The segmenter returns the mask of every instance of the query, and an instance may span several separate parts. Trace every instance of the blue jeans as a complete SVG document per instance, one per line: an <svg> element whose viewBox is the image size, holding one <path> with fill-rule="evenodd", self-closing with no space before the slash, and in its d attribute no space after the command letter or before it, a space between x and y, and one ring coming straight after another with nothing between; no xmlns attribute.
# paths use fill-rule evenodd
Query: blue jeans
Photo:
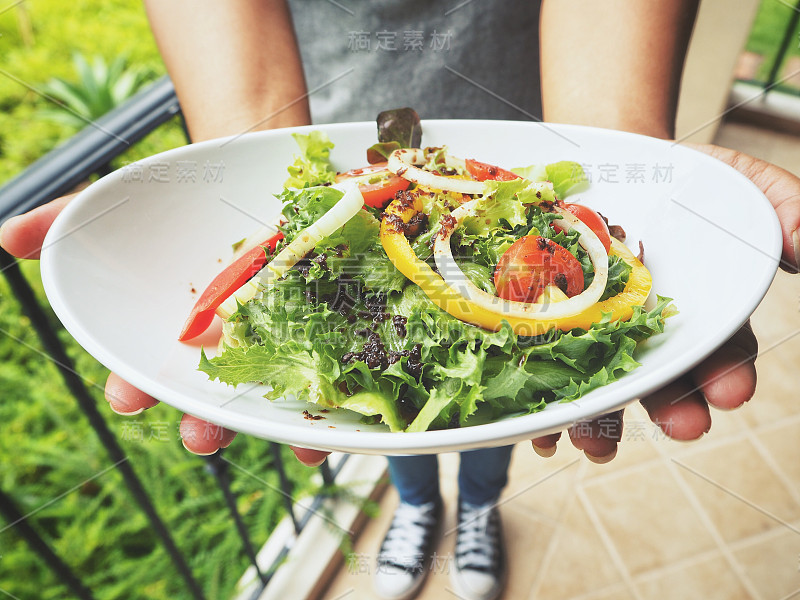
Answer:
<svg viewBox="0 0 800 600"><path fill-rule="evenodd" d="M460 452L460 466L458 480L460 500L475 505L481 505L494 500L499 496L507 481L507 473L513 446L500 447ZM390 475L402 501L416 506L439 499L438 455L388 457Z"/></svg>

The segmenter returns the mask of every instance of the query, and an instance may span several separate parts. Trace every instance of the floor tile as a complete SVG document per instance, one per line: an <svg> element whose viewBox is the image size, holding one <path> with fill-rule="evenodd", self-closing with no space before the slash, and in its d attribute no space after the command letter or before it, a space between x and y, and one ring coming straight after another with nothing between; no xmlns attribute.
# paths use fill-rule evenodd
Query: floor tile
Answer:
<svg viewBox="0 0 800 600"><path fill-rule="evenodd" d="M509 600L524 599L530 594L534 582L543 564L543 561L557 527L552 521L531 519L527 512L510 504L502 507L501 512L506 543L508 571L509 576L503 598Z"/></svg>
<svg viewBox="0 0 800 600"><path fill-rule="evenodd" d="M583 595L571 598L570 600L636 600L635 597L625 584L617 584L585 595Z"/></svg>
<svg viewBox="0 0 800 600"><path fill-rule="evenodd" d="M698 499L721 536L728 543L769 530L777 524L776 520L792 520L800 518L800 507L772 469L766 464L752 443L747 440L741 440L681 457L677 464L681 467L681 474Z"/></svg>
<svg viewBox="0 0 800 600"><path fill-rule="evenodd" d="M677 569L664 572L655 577L643 577L638 579L635 584L641 600L750 600L750 596L729 564L720 554L711 558Z"/></svg>
<svg viewBox="0 0 800 600"><path fill-rule="evenodd" d="M758 384L755 396L742 410L742 416L750 426L760 426L773 424L793 415L800 414L800 403L796 401L797 371L800 360L800 277L779 272L769 292L752 318L753 329L759 340L759 357L756 363L758 375Z"/></svg>
<svg viewBox="0 0 800 600"><path fill-rule="evenodd" d="M766 535L761 536L755 541L738 547L732 552L748 579L763 598L780 600L798 591L794 598L800 597L800 534L779 525ZM792 525L800 531L800 521Z"/></svg>
<svg viewBox="0 0 800 600"><path fill-rule="evenodd" d="M565 599L588 594L612 585L621 583L621 575L609 559L601 538L580 503L576 501L572 501L557 529L543 567L537 575L529 600L544 600Z"/></svg>
<svg viewBox="0 0 800 600"><path fill-rule="evenodd" d="M637 469L632 469L618 477L594 484L590 482L584 487L586 495L630 573L635 575L714 548L715 543L690 503L677 486L666 465L660 464Z"/></svg>
<svg viewBox="0 0 800 600"><path fill-rule="evenodd" d="M754 435L773 459L783 475L788 478L788 483L795 492L800 494L800 419L794 419L793 423L757 432Z"/></svg>
<svg viewBox="0 0 800 600"><path fill-rule="evenodd" d="M504 504L532 517L541 520L557 521L562 515L565 503L573 496L577 475L582 457L575 450L571 451L565 445L558 449L556 455L548 459L541 458L531 450L529 445L521 445L515 451L509 475L509 483L501 499Z"/></svg>

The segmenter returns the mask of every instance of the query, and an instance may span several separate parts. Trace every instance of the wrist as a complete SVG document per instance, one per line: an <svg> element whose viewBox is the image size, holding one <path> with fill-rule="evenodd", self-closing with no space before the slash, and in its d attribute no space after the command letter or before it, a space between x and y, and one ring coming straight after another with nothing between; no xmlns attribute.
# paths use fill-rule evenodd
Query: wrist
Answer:
<svg viewBox="0 0 800 600"><path fill-rule="evenodd" d="M247 105L240 104L237 110L220 110L210 106L200 106L190 110L184 110L184 116L193 142L196 142L255 131L261 131L278 128L306 125L311 123L307 101L303 100L293 103L287 103L277 107L269 103L259 103Z"/></svg>
<svg viewBox="0 0 800 600"><path fill-rule="evenodd" d="M639 114L634 110L629 111L617 110L604 110L600 109L575 111L566 110L546 111L545 116L545 122L572 124L597 127L640 134L663 139L675 139L674 119L671 120L665 116L654 116L650 114Z"/></svg>

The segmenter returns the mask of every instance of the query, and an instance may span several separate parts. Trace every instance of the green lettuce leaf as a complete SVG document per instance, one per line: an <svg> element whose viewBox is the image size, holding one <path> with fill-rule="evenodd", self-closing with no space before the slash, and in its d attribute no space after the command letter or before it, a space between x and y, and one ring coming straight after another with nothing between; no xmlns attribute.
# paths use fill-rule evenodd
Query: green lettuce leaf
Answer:
<svg viewBox="0 0 800 600"><path fill-rule="evenodd" d="M463 222L463 228L466 233L478 236L488 235L491 230L500 227L505 223L512 228L526 224L526 205L537 200L535 193L528 189L530 182L524 179L516 179L509 181L487 182L487 191L478 202L475 209L475 215L465 218Z"/></svg>
<svg viewBox="0 0 800 600"><path fill-rule="evenodd" d="M569 195L583 191L588 188L588 180L582 166L578 163L573 161L561 161L545 165L533 165L526 167L512 169L513 172L532 181L551 181L556 195L560 200Z"/></svg>
<svg viewBox="0 0 800 600"><path fill-rule="evenodd" d="M335 205L343 197L343 192L328 186L316 186L295 190L285 190L280 194L276 196L283 204L282 214L287 223L279 227L285 238L287 244L301 231L317 221Z"/></svg>
<svg viewBox="0 0 800 600"><path fill-rule="evenodd" d="M308 185L315 186L334 182L336 175L330 164L329 155L333 145L326 133L318 131L313 131L307 135L295 133L292 134L300 149L301 155L295 157L293 164L288 167L289 177L284 184L285 187L302 188Z"/></svg>
<svg viewBox="0 0 800 600"><path fill-rule="evenodd" d="M223 328L224 353L211 359L202 353L199 368L212 378L233 386L253 381L271 385L265 396L273 401L288 395L329 408L338 407L354 411L370 422L383 421L392 432L470 426L506 416L540 411L549 402L574 400L637 367L636 343L663 331L665 317L675 312L668 298L659 298L653 311L636 308L628 322L612 322L608 316L587 330L553 331L530 339L515 335L506 321L498 331L488 331L458 320L437 307L418 286L406 279L391 263L381 245L376 211L359 211L340 230L327 237L281 279L272 283L256 298L239 307ZM493 273L498 260L511 244L523 235L544 235L571 251L583 266L587 285L593 275L590 261L579 245L577 233L556 232L550 225L557 215L541 210L538 203L579 190L585 178L579 164L566 162L527 169L528 179L490 183L488 193L481 199L478 213L453 235L453 247L466 276L483 290L494 294ZM302 153L291 170L297 188L280 194L286 223L281 227L287 242L323 215L341 198L342 192L321 184L332 174L328 160L330 142L322 135L299 136ZM453 209L453 199L444 195L422 197L429 230L410 241L417 256L433 265L429 243L443 216ZM622 261L612 256L605 297L623 290L631 269ZM554 184L532 186L533 179Z"/></svg>
<svg viewBox="0 0 800 600"><path fill-rule="evenodd" d="M546 165L547 179L553 183L554 190L558 198L564 198L569 195L583 191L588 188L588 180L582 167L579 163L572 161L561 161Z"/></svg>

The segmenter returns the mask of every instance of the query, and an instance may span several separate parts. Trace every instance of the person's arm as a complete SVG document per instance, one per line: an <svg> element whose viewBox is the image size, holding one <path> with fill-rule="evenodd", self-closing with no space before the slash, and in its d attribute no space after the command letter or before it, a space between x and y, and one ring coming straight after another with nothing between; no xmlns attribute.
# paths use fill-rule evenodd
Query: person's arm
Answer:
<svg viewBox="0 0 800 600"><path fill-rule="evenodd" d="M673 138L681 74L698 4L697 0L676 0L668 2L642 2L638 0L608 0L601 2L574 0L544 0L541 16L541 66L544 121L588 125L628 131L669 139ZM654 421L669 426L667 433L676 439L689 440L702 436L712 426L709 405L724 409L736 408L751 398L757 381L754 362L758 343L747 325L693 371L644 399L642 403ZM746 175L761 188L778 212L784 232L784 264L790 269L799 262L793 242L800 219L800 180L782 169L740 153L711 146L693 146L722 160ZM606 417L620 420L619 425L599 434L596 420L587 436L587 428L569 430L572 442L598 462L605 462L614 456L622 431L622 411ZM533 440L534 447L541 455L552 455L560 433Z"/></svg>
<svg viewBox="0 0 800 600"><path fill-rule="evenodd" d="M305 82L291 18L286 2L281 0L227 0L223 2L208 0L145 0L146 7L152 30L174 85L193 141L199 141L257 130L308 124L310 120ZM0 246L19 258L38 258L44 236L57 215L75 195L69 195L4 222L0 234ZM184 415L179 429L186 449L199 454L210 454L232 442L235 432L205 422L190 415ZM158 404L157 400L142 392L112 373L107 380L105 394L113 411L124 415L137 414ZM310 465L320 464L327 453L293 447L300 461Z"/></svg>
<svg viewBox="0 0 800 600"><path fill-rule="evenodd" d="M643 2L639 0L544 0L541 9L540 30L543 115L545 121L589 125L635 132L663 138L674 138L674 125L680 81L686 52L699 0L672 0L664 2Z"/></svg>
<svg viewBox="0 0 800 600"><path fill-rule="evenodd" d="M284 0L146 0L145 5L155 39L174 85L193 140L197 141L257 130L308 124L310 120L305 81L289 10Z"/></svg>

